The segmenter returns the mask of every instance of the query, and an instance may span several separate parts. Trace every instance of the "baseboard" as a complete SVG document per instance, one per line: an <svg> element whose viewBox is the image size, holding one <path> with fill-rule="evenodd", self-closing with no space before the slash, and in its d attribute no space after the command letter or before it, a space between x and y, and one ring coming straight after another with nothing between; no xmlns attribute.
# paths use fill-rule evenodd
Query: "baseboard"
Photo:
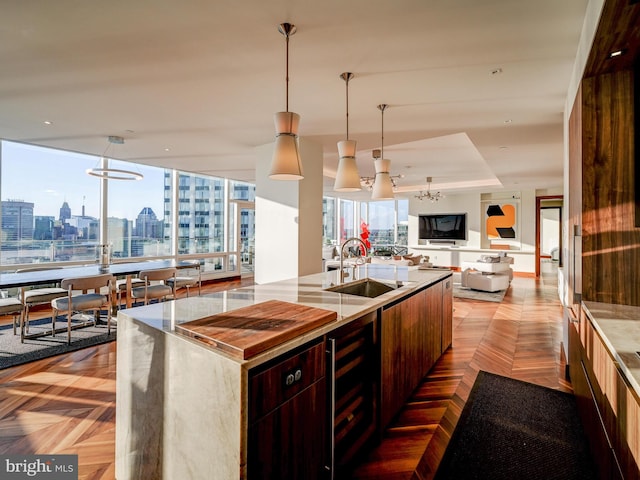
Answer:
<svg viewBox="0 0 640 480"><path fill-rule="evenodd" d="M531 272L514 272L514 276L526 278L536 278L535 273Z"/></svg>

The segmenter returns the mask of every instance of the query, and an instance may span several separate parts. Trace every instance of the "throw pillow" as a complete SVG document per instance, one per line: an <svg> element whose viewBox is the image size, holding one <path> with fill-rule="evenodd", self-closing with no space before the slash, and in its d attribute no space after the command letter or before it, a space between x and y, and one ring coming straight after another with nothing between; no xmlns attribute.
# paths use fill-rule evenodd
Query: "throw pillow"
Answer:
<svg viewBox="0 0 640 480"><path fill-rule="evenodd" d="M422 259L422 255L405 255L403 257L405 260L409 260L411 263L411 265L418 265L420 264Z"/></svg>

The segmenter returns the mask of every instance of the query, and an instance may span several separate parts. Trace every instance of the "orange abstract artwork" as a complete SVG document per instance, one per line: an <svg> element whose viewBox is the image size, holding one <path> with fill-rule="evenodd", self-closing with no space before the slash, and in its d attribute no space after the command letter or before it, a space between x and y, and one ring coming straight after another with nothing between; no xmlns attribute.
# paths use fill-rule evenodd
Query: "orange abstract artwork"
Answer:
<svg viewBox="0 0 640 480"><path fill-rule="evenodd" d="M503 204L501 205L490 205L487 210L486 227L487 236L489 239L512 238L516 238L515 226L516 224L516 209L515 205L509 204Z"/></svg>

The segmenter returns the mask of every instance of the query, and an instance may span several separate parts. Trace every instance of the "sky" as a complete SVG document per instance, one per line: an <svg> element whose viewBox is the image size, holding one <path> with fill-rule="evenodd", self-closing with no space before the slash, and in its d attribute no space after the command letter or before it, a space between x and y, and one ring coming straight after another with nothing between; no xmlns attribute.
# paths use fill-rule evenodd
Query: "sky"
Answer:
<svg viewBox="0 0 640 480"><path fill-rule="evenodd" d="M83 202L85 206L85 215L100 218L100 178L91 176L86 173L88 168L100 167L100 158L91 156L4 141L2 145L2 177L0 185L1 200L21 200L34 203L34 216L54 216L57 220L62 202L67 201L71 209L72 215L81 215ZM139 181L113 180L109 181L109 216L121 218L135 219L143 207L151 207L159 218L163 218L164 202L164 170L157 168L110 160L110 167L133 170L143 174L145 178Z"/></svg>

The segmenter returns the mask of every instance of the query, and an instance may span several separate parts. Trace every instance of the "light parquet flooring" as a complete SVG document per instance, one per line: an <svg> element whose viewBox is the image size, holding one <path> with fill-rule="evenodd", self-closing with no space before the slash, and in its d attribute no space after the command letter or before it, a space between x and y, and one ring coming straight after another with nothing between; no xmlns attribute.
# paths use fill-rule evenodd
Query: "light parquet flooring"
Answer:
<svg viewBox="0 0 640 480"><path fill-rule="evenodd" d="M562 314L556 287L531 278L516 277L502 304L454 299L454 333L453 348L447 351L416 390L384 436L381 443L353 473L352 479L426 479L433 477L479 369L571 392L571 387L564 379L564 363L561 356ZM0 371L0 454L70 453L79 455L79 479L110 480L115 479L115 388L116 344L106 344ZM204 287L204 292L239 286L240 282L217 284Z"/></svg>

